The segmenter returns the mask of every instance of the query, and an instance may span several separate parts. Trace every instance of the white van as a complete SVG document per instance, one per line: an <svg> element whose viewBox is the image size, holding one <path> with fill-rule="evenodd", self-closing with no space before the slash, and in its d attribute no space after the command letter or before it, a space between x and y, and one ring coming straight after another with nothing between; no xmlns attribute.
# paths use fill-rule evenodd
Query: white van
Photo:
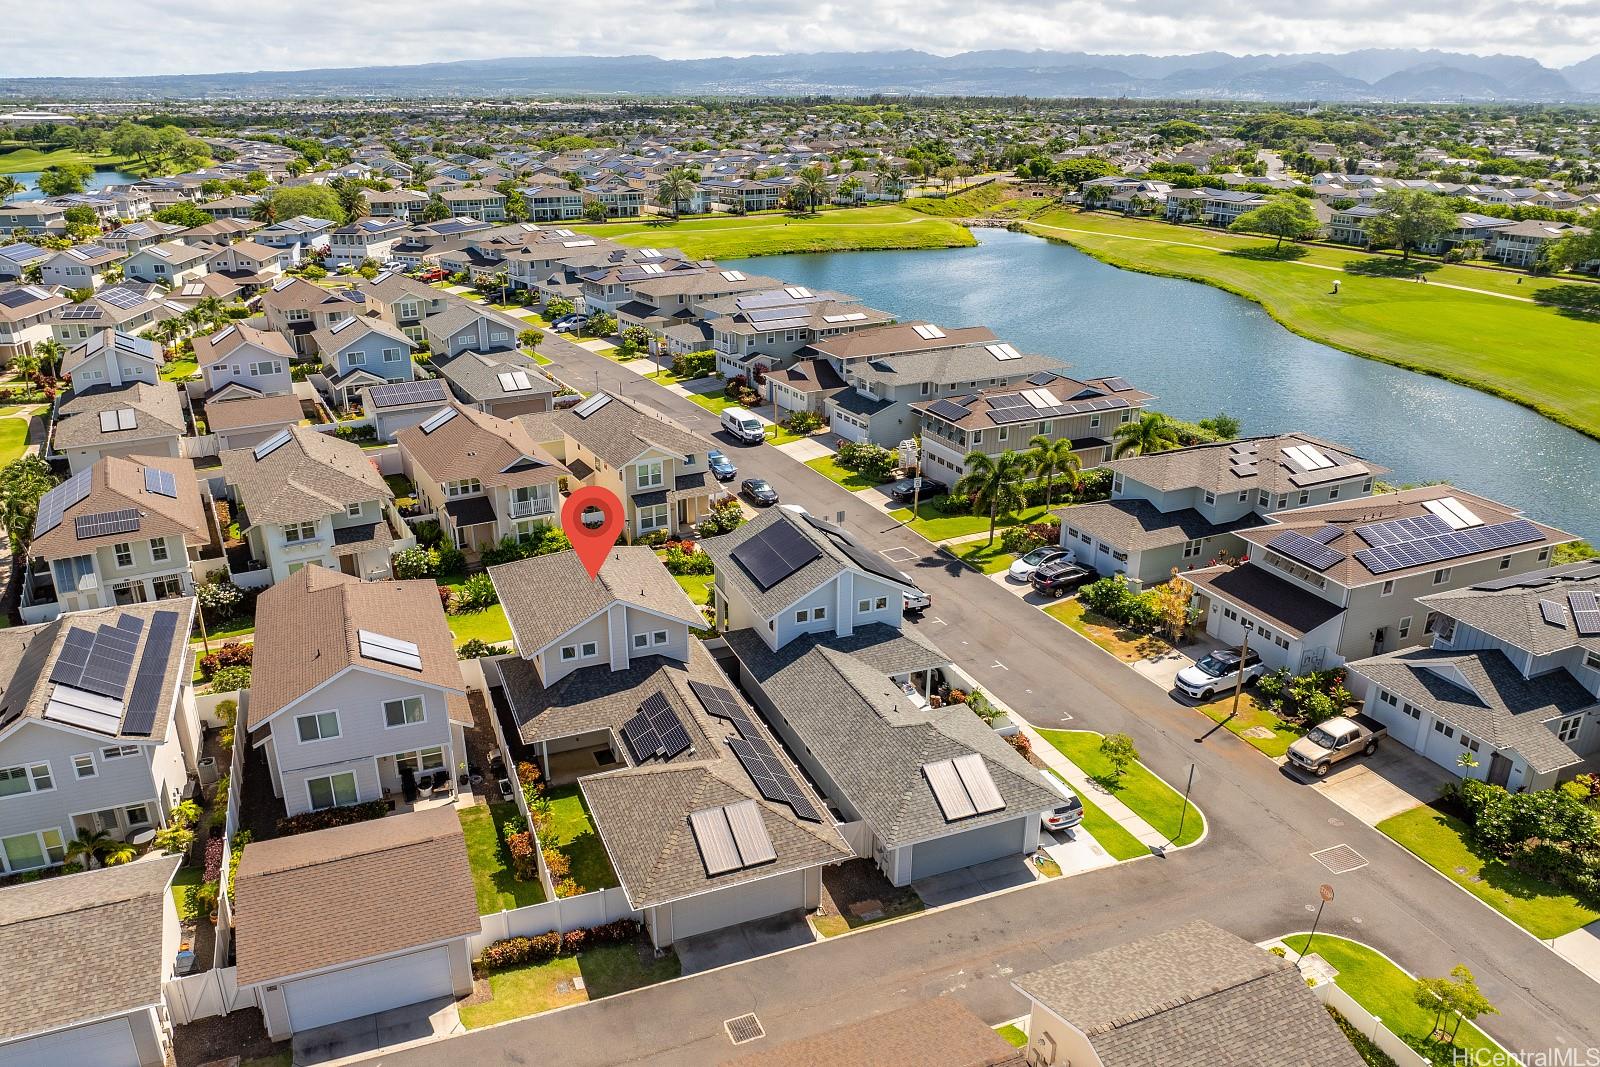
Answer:
<svg viewBox="0 0 1600 1067"><path fill-rule="evenodd" d="M721 417L721 427L741 443L750 444L760 444L765 438L765 433L762 425L753 413L739 406L732 406L723 410Z"/></svg>

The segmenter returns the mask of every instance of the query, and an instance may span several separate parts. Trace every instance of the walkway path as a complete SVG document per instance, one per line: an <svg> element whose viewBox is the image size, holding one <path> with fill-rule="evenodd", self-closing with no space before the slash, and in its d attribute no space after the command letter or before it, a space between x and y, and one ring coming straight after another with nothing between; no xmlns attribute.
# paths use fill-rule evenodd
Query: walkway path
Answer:
<svg viewBox="0 0 1600 1067"><path fill-rule="evenodd" d="M1107 791L1062 754L1027 723L1017 719L1024 734L1029 739L1034 753L1053 770L1060 774L1075 791L1090 797L1092 803L1134 835L1141 843L1153 849L1163 849L1168 843L1168 838L1131 809L1113 794Z"/></svg>

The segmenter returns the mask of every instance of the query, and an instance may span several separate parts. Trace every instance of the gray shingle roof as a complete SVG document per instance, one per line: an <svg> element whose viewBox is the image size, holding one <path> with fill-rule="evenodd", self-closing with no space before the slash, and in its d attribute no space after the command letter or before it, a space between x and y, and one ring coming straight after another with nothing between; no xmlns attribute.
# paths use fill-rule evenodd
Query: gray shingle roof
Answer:
<svg viewBox="0 0 1600 1067"><path fill-rule="evenodd" d="M696 627L704 625L704 619L677 582L647 546L618 546L612 550L595 579L591 579L574 551L564 551L491 567L488 571L510 623L521 655L530 656L615 603L639 607Z"/></svg>
<svg viewBox="0 0 1600 1067"><path fill-rule="evenodd" d="M888 848L938 835L1010 819L1029 811L1042 811L1060 802L1022 757L964 706L916 709L889 679L893 675L944 665L949 658L923 642L882 623L857 628L850 637L806 635L773 652L753 629L727 633L729 645L800 740ZM945 818L922 771L924 764L970 753L980 753L1006 804L1003 809L950 823Z"/></svg>
<svg viewBox="0 0 1600 1067"><path fill-rule="evenodd" d="M714 562L719 580L734 588L737 596L764 618L771 618L847 569L856 568L854 564L830 538L807 522L780 508L771 508L746 523L733 532L701 542L701 548ZM759 534L779 523L788 525L821 551L819 556L768 589L763 590L733 556L733 552Z"/></svg>
<svg viewBox="0 0 1600 1067"><path fill-rule="evenodd" d="M1272 493L1296 491L1305 486L1346 478L1355 478L1387 473L1387 468L1371 463L1342 447L1299 432L1199 445L1114 460L1105 465L1112 470L1162 491L1199 488L1221 493L1264 489ZM1335 466L1307 473L1285 456L1284 448L1310 444L1333 459ZM1243 453L1253 456L1253 463L1236 465L1232 458Z"/></svg>
<svg viewBox="0 0 1600 1067"><path fill-rule="evenodd" d="M345 509L350 503L392 499L392 494L374 464L357 444L296 425L287 429L291 439L259 460L252 449L234 449L220 453L226 483L238 488L251 524L312 521Z"/></svg>
<svg viewBox="0 0 1600 1067"><path fill-rule="evenodd" d="M1153 504L1141 499L1127 498L1083 504L1058 510L1057 514L1065 525L1081 530L1112 546L1130 552L1168 546L1265 525L1267 521L1251 512L1230 523L1213 523L1195 508L1185 508L1170 512L1162 512Z"/></svg>
<svg viewBox="0 0 1600 1067"><path fill-rule="evenodd" d="M1104 1067L1295 1067L1360 1067L1362 1062L1292 964L1200 919L1157 935L1119 945L1027 975L1014 983L1018 989L1086 1034Z"/></svg>
<svg viewBox="0 0 1600 1067"><path fill-rule="evenodd" d="M713 442L658 414L653 415L614 395L611 400L585 418L581 418L571 409L522 417L536 440L550 440L549 433L553 428L569 436L612 467L620 468L653 446L675 455L700 454L715 447Z"/></svg>
<svg viewBox="0 0 1600 1067"><path fill-rule="evenodd" d="M121 386L100 386L73 393L59 408L54 437L56 448L102 448L110 445L184 435L186 426L178 385L164 381L156 384L137 382ZM101 430L100 412L130 409L135 412L134 425L128 429Z"/></svg>
<svg viewBox="0 0 1600 1067"><path fill-rule="evenodd" d="M486 354L466 352L440 366L440 372L453 388L457 396L474 403L510 397L523 398L554 394L560 387L544 373L536 362L519 353L505 352ZM508 391L499 378L500 373L525 371L533 389Z"/></svg>
<svg viewBox="0 0 1600 1067"><path fill-rule="evenodd" d="M1576 646L1600 653L1600 635L1581 636L1574 627L1567 598L1570 593L1585 591L1600 593L1600 561L1591 561L1527 573L1523 584L1502 590L1486 590L1470 587L1418 598L1426 606L1496 638L1539 656ZM1564 625L1559 627L1545 621L1539 600L1553 600L1561 610Z"/></svg>

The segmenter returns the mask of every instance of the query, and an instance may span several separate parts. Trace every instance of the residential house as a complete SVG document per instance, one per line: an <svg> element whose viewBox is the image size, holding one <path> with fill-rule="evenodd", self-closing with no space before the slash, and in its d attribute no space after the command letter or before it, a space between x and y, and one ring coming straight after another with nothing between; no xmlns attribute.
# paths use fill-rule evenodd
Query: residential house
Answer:
<svg viewBox="0 0 1600 1067"><path fill-rule="evenodd" d="M1114 429L1137 419L1144 404L1154 398L1132 387L1123 377L1075 379L1050 371L1041 371L1012 386L943 399L912 402L921 422L924 472L950 485L967 472L967 457L975 451L994 457L1006 451L1025 451L1037 435L1053 441L1068 440L1084 469L1100 466L1112 457Z"/></svg>
<svg viewBox="0 0 1600 1067"><path fill-rule="evenodd" d="M246 722L250 744L264 755L273 790L288 816L390 798L406 804L457 795L457 767L467 757L463 730L473 724L453 639L432 580L370 582L313 564L300 569L261 594L257 601L253 681Z"/></svg>
<svg viewBox="0 0 1600 1067"><path fill-rule="evenodd" d="M393 247L404 235L408 225L406 220L399 218L366 217L333 230L329 236L330 262L335 265L358 266L368 259L382 263L390 260Z"/></svg>
<svg viewBox="0 0 1600 1067"><path fill-rule="evenodd" d="M123 262L123 274L128 280L159 283L172 287L180 286L185 282L197 279L208 272L207 262L212 250L202 246L192 246L173 241L146 247L128 256Z"/></svg>
<svg viewBox="0 0 1600 1067"><path fill-rule="evenodd" d="M217 450L222 451L255 447L288 427L305 422L305 412L300 398L291 392L257 396L243 389L231 389L206 398L204 408L205 429L216 438Z"/></svg>
<svg viewBox="0 0 1600 1067"><path fill-rule="evenodd" d="M46 286L59 286L68 290L99 289L107 282L107 270L123 258L124 253L114 249L92 245L81 245L60 251L46 259L41 266L41 283Z"/></svg>
<svg viewBox="0 0 1600 1067"><path fill-rule="evenodd" d="M152 219L125 223L97 239L102 246L129 254L163 242L182 232L184 227ZM0 257L4 257L4 250L0 250Z"/></svg>
<svg viewBox="0 0 1600 1067"><path fill-rule="evenodd" d="M1144 1067L1157 1060L1167 1067L1218 1067L1259 1063L1282 1067L1360 1067L1365 1062L1313 993L1297 965L1200 919L1160 933L1095 952L1014 979L1011 984L1029 999L1027 1063L1040 1066Z"/></svg>
<svg viewBox="0 0 1600 1067"><path fill-rule="evenodd" d="M589 310L608 310L614 312L632 300L656 309L656 314L665 317L682 315L705 317L706 306L712 301L740 294L783 287L779 280L771 277L747 274L741 270L691 267L687 269L667 265L679 262L663 259L661 272L641 270L642 276L612 277L609 272L591 284L590 275L584 274L583 295Z"/></svg>
<svg viewBox="0 0 1600 1067"><path fill-rule="evenodd" d="M1225 189L1206 189L1201 213L1206 222L1212 226L1225 227L1247 212L1263 206L1269 201L1269 197L1263 194Z"/></svg>
<svg viewBox="0 0 1600 1067"><path fill-rule="evenodd" d="M560 480L573 474L536 443L522 425L453 401L449 403L418 425L396 432L404 474L414 483L417 499L434 511L449 542L472 557L508 538L520 541L536 540L545 529L562 524Z"/></svg>
<svg viewBox="0 0 1600 1067"><path fill-rule="evenodd" d="M1435 617L1432 647L1401 649L1348 663L1353 688L1364 696L1363 710L1386 725L1392 738L1461 777L1475 778L1515 791L1550 788L1600 749L1600 563L1584 561L1479 582L1474 585L1419 597L1418 603Z"/></svg>
<svg viewBox="0 0 1600 1067"><path fill-rule="evenodd" d="M32 285L27 285L0 292L0 362L7 362L18 355L32 354L39 343L52 338L52 313L70 304L69 299L55 290Z"/></svg>
<svg viewBox="0 0 1600 1067"><path fill-rule="evenodd" d="M42 267L55 253L25 241L17 241L0 247L0 280L15 280L24 278L31 267Z"/></svg>
<svg viewBox="0 0 1600 1067"><path fill-rule="evenodd" d="M78 344L101 331L112 327L127 334L139 331L154 323L178 316L188 309L173 300L162 287L153 283L124 282L100 290L84 302L57 307L51 315L50 332L54 339L69 347Z"/></svg>
<svg viewBox="0 0 1600 1067"><path fill-rule="evenodd" d="M0 637L5 684L5 725L0 732L0 866L7 875L63 864L66 846L80 829L103 831L118 842L167 825L173 807L189 794L199 752L200 726L190 685L194 659L187 643L195 602L185 599L73 613L43 624L7 629Z"/></svg>
<svg viewBox="0 0 1600 1067"><path fill-rule="evenodd" d="M415 217L419 217L427 207L429 197L414 190L405 189L379 190L365 189L362 194L367 202L371 216L377 218L399 218L408 221Z"/></svg>
<svg viewBox="0 0 1600 1067"><path fill-rule="evenodd" d="M424 340L423 320L466 302L416 279L395 271L384 271L371 280L358 283L357 290L363 297L369 311L374 310L389 324L396 327L414 342Z"/></svg>
<svg viewBox="0 0 1600 1067"><path fill-rule="evenodd" d="M274 284L282 276L285 269L292 264L288 252L266 246L250 240L241 240L227 245L209 257L206 264L211 272L219 273L238 285L251 291Z"/></svg>
<svg viewBox="0 0 1600 1067"><path fill-rule="evenodd" d="M520 742L534 754L549 782L577 781L599 836L631 907L642 913L656 947L747 921L819 906L822 868L853 856L818 796L773 748L771 737L691 631L704 623L700 613L647 547L614 548L593 580L573 553L563 552L492 567L489 572L513 629L518 655L495 661ZM777 792L758 786L755 775L784 783Z"/></svg>
<svg viewBox="0 0 1600 1067"><path fill-rule="evenodd" d="M65 216L66 206L51 200L33 201L0 204L0 233L12 235L21 230L36 235L51 232L64 235L67 227Z"/></svg>
<svg viewBox="0 0 1600 1067"><path fill-rule="evenodd" d="M372 310L363 291L355 288L330 290L300 278L285 277L261 294L261 307L269 327L281 333L292 342L295 352L302 357L312 357L318 355L312 335L316 330L327 330L347 319L363 315Z"/></svg>
<svg viewBox="0 0 1600 1067"><path fill-rule="evenodd" d="M1487 251L1487 256L1509 266L1530 268L1539 264L1546 249L1569 234L1588 232L1585 228L1566 223L1528 220L1494 230L1493 240Z"/></svg>
<svg viewBox="0 0 1600 1067"><path fill-rule="evenodd" d="M616 175L583 186L580 191L584 205L598 204L607 218L637 217L642 214L647 195L644 189L632 186L627 180Z"/></svg>
<svg viewBox="0 0 1600 1067"><path fill-rule="evenodd" d="M691 532L726 495L709 473L707 455L715 443L658 414L603 391L592 395L573 408L518 417L534 440L571 471L577 481L610 489L625 505L623 537L629 541L659 532Z"/></svg>
<svg viewBox="0 0 1600 1067"><path fill-rule="evenodd" d="M1364 247L1369 243L1367 228L1370 220L1383 213L1379 209L1368 204L1357 203L1348 207L1331 209L1327 230L1329 239L1334 242Z"/></svg>
<svg viewBox="0 0 1600 1067"><path fill-rule="evenodd" d="M510 351L488 354L468 351L439 367L440 373L457 399L490 414L509 419L518 415L549 411L554 407L554 399L561 387L531 359L519 352Z"/></svg>
<svg viewBox="0 0 1600 1067"><path fill-rule="evenodd" d="M108 456L48 491L41 499L27 558L34 564L22 598L30 617L171 599L192 595L194 583L190 563L210 541L203 503L190 459ZM41 589L40 578L47 574L54 591L53 603Z"/></svg>
<svg viewBox="0 0 1600 1067"><path fill-rule="evenodd" d="M374 464L358 445L298 425L287 428L252 448L221 452L222 472L252 559L278 582L312 563L351 575L387 577L391 573L390 556L411 537L392 505L393 495Z"/></svg>
<svg viewBox="0 0 1600 1067"><path fill-rule="evenodd" d="M183 453L182 439L187 434L187 421L179 385L164 381L153 383L136 380L119 385L75 383L72 391L58 402L49 443L54 455L66 457L71 473L79 473L104 456L180 457Z"/></svg>
<svg viewBox="0 0 1600 1067"><path fill-rule="evenodd" d="M266 226L263 222L242 218L224 218L182 230L176 238L187 244L219 248L243 241ZM291 251L279 251L284 267L293 265L294 261Z"/></svg>
<svg viewBox="0 0 1600 1067"><path fill-rule="evenodd" d="M481 932L471 867L460 822L453 809L438 808L281 838L253 841L241 857L236 877L235 951L239 992L254 998L268 1037L274 1040L426 1001L444 1001L469 994L474 987L468 938Z"/></svg>
<svg viewBox="0 0 1600 1067"><path fill-rule="evenodd" d="M412 356L414 342L397 328L376 317L346 317L328 328L313 331L312 343L320 355L331 401L336 408L352 408L357 405L363 388L381 384L412 380L415 372Z"/></svg>
<svg viewBox="0 0 1600 1067"><path fill-rule="evenodd" d="M539 185L524 187L520 190L529 218L535 222L564 221L583 217L584 198L582 193L563 184L559 185Z"/></svg>
<svg viewBox="0 0 1600 1067"><path fill-rule="evenodd" d="M266 246L290 251L293 264L298 264L311 254L312 249L327 249L330 245L330 233L337 225L329 220L303 215L270 224L257 231L253 239Z"/></svg>
<svg viewBox="0 0 1600 1067"><path fill-rule="evenodd" d="M60 374L71 381L75 388L87 389L102 385L117 387L137 381L154 386L160 382L160 367L164 357L164 349L158 342L113 329L99 329L69 349L61 364Z"/></svg>
<svg viewBox="0 0 1600 1067"><path fill-rule="evenodd" d="M723 206L729 211L736 214L774 210L781 206L787 189L784 185L769 181L738 177L704 178L699 184L714 202Z"/></svg>
<svg viewBox="0 0 1600 1067"><path fill-rule="evenodd" d="M517 336L528 324L508 315L469 301L455 300L442 312L424 319L421 324L422 339L428 342L431 355L437 362L452 359L464 352L492 353L516 351L518 345Z"/></svg>
<svg viewBox="0 0 1600 1067"><path fill-rule="evenodd" d="M378 441L392 442L396 433L403 428L417 425L450 403L451 394L448 384L441 378L431 378L364 388L361 392L361 403L364 416L371 419Z"/></svg>
<svg viewBox="0 0 1600 1067"><path fill-rule="evenodd" d="M181 936L171 884L182 858L167 856L84 872L71 877L16 885L0 890L0 910L7 918L0 930L0 949L13 970L4 1009L0 1011L0 1060L13 1067L45 1067L56 1064L93 1064L99 1067L162 1067L170 1061L171 1031L163 990L173 977ZM81 938L97 947L93 953L61 953L60 945L67 938Z"/></svg>
<svg viewBox="0 0 1600 1067"><path fill-rule="evenodd" d="M1349 500L1341 500L1273 515L1271 523L1239 530L1250 552L1245 565L1203 568L1183 575L1196 587L1198 609L1209 636L1236 647L1247 637L1269 667L1285 666L1296 674L1431 642L1439 621L1437 611L1420 602L1421 597L1550 566L1553 547L1577 539L1572 535L1527 519L1518 510L1445 484Z"/></svg>
<svg viewBox="0 0 1600 1067"><path fill-rule="evenodd" d="M501 221L506 218L506 196L491 187L469 186L464 188L442 190L438 194L444 201L453 216L462 216L485 222Z"/></svg>
<svg viewBox="0 0 1600 1067"><path fill-rule="evenodd" d="M261 329L244 322L236 322L208 336L193 338L193 349L205 381L208 395L214 397L242 394L250 396L286 395L292 392L293 386L290 369L295 353L283 335L275 331Z"/></svg>
<svg viewBox="0 0 1600 1067"><path fill-rule="evenodd" d="M758 365L769 372L787 367L806 347L893 322L893 315L867 306L846 295L828 292L818 293L802 286L789 286L706 302L702 308L724 376L750 375ZM668 318L665 325L675 324L680 319Z"/></svg>
<svg viewBox="0 0 1600 1067"><path fill-rule="evenodd" d="M1039 847L1042 815L1060 800L1010 745L963 705L937 706L944 685L958 685L947 657L918 636L901 631L903 598L913 581L842 530L809 515L774 508L730 534L701 543L716 565L714 620L739 662L741 684L791 755L825 796L842 824L861 823L867 845L857 851L872 860L896 886L987 861L1013 856L1019 865Z"/></svg>
<svg viewBox="0 0 1600 1067"><path fill-rule="evenodd" d="M1293 433L1198 445L1111 460L1106 465L1113 473L1110 500L1079 505L1061 511L1061 546L1072 549L1077 560L1103 574L1120 573L1145 586L1166 581L1174 568L1187 571L1221 559L1243 557L1248 549L1240 531L1265 524L1272 514L1312 505L1371 496L1375 477L1388 472L1342 447L1303 434Z"/></svg>

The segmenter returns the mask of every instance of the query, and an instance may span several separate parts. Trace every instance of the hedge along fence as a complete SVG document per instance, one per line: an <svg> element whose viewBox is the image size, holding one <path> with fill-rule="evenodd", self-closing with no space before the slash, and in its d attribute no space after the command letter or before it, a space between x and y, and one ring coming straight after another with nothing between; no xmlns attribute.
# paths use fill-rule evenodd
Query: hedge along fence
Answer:
<svg viewBox="0 0 1600 1067"><path fill-rule="evenodd" d="M643 928L639 920L622 918L607 923L561 932L553 931L526 937L513 937L496 941L486 947L474 962L475 969L481 974L523 965L544 963L563 955L574 955L589 947L608 944L628 943L638 938Z"/></svg>

